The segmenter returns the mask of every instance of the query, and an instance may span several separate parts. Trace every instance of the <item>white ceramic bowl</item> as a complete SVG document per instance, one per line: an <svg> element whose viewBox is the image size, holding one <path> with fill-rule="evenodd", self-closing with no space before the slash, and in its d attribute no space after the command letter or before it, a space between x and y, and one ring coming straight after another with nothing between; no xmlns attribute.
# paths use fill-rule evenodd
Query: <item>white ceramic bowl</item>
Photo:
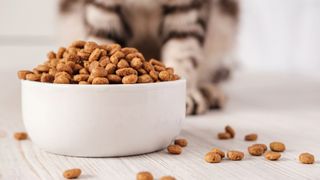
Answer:
<svg viewBox="0 0 320 180"><path fill-rule="evenodd" d="M96 157L126 156L146 153L164 149L180 132L181 124L185 117L185 111L186 83L184 79L175 81L145 84L121 85L70 85L54 84L26 81L22 81L22 108L23 120L27 131L32 141L41 148L49 152L65 155L73 156Z"/></svg>

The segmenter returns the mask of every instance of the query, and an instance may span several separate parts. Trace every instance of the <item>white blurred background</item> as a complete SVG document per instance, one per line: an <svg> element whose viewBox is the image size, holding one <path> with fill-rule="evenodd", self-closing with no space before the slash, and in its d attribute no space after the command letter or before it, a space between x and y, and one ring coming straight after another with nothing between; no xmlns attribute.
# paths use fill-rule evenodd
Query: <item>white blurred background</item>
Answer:
<svg viewBox="0 0 320 180"><path fill-rule="evenodd" d="M241 22L237 52L239 60L239 69L243 71L273 72L307 74L319 74L320 70L320 0L240 0L242 9L241 12ZM55 43L55 33L57 29L55 25L57 8L57 0L0 0L0 52L1 56L0 75L1 84L5 89L0 96L0 102L11 102L11 96L19 96L19 82L16 76L16 72L20 69L29 69L45 60L47 52L58 47ZM17 100L12 103L12 108L20 106ZM8 97L8 93L13 95Z"/></svg>
<svg viewBox="0 0 320 180"><path fill-rule="evenodd" d="M241 69L251 71L278 71L304 73L315 73L319 72L320 66L320 0L240 0L242 8L241 24L239 37L238 50L238 55ZM56 29L55 24L57 8L56 0L31 0L27 1L19 0L0 0L0 50L2 57L1 71L7 71L11 69L15 69L26 68L44 60L46 50L55 47L55 35ZM20 58L23 53L24 58Z"/></svg>

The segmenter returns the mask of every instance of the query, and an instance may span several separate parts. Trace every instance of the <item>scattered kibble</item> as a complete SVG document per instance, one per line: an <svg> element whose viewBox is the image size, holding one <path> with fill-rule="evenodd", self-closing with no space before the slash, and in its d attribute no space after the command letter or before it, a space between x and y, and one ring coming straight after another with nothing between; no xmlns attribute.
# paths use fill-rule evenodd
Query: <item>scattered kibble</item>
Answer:
<svg viewBox="0 0 320 180"><path fill-rule="evenodd" d="M222 158L226 157L225 156L225 153L219 149L217 148L213 148L211 151L211 152L218 153L221 157Z"/></svg>
<svg viewBox="0 0 320 180"><path fill-rule="evenodd" d="M75 169L71 169L64 171L63 176L68 179L73 179L78 178L81 174L81 169L77 168L73 168Z"/></svg>
<svg viewBox="0 0 320 180"><path fill-rule="evenodd" d="M231 138L234 138L235 136L235 130L229 125L228 124L225 128L225 132L230 134Z"/></svg>
<svg viewBox="0 0 320 180"><path fill-rule="evenodd" d="M206 162L211 163L217 163L221 162L221 158L222 159L220 155L220 154L213 152L208 152L205 156L205 158L204 158Z"/></svg>
<svg viewBox="0 0 320 180"><path fill-rule="evenodd" d="M26 132L18 132L14 133L14 138L17 140L25 140L29 137L28 136Z"/></svg>
<svg viewBox="0 0 320 180"><path fill-rule="evenodd" d="M285 151L286 147L285 146L282 142L273 142L271 143L270 144L270 149L275 152L281 152Z"/></svg>
<svg viewBox="0 0 320 180"><path fill-rule="evenodd" d="M228 159L232 160L233 161L239 161L243 159L244 157L244 153L239 151L228 151L227 154Z"/></svg>
<svg viewBox="0 0 320 180"><path fill-rule="evenodd" d="M315 160L314 155L310 154L311 153L303 153L299 155L299 161L304 164L313 164Z"/></svg>
<svg viewBox="0 0 320 180"><path fill-rule="evenodd" d="M164 176L159 179L161 180L176 180L176 178L172 176Z"/></svg>
<svg viewBox="0 0 320 180"><path fill-rule="evenodd" d="M231 137L232 136L228 133L224 132L221 132L217 134L218 139L223 140L230 139Z"/></svg>
<svg viewBox="0 0 320 180"><path fill-rule="evenodd" d="M258 136L257 134L253 133L251 134L247 134L244 139L246 140L244 141L256 141Z"/></svg>
<svg viewBox="0 0 320 180"><path fill-rule="evenodd" d="M259 156L263 155L263 154L265 151L264 147L260 145L252 145L248 147L248 150L249 154L253 155L254 156Z"/></svg>
<svg viewBox="0 0 320 180"><path fill-rule="evenodd" d="M170 145L167 147L167 151L171 154L173 154L177 155L181 154L182 150L182 147L178 145Z"/></svg>
<svg viewBox="0 0 320 180"><path fill-rule="evenodd" d="M269 151L267 152L266 152L264 156L265 156L265 158L269 160L274 161L278 160L281 156L282 155L278 152Z"/></svg>
<svg viewBox="0 0 320 180"><path fill-rule="evenodd" d="M18 78L24 80L37 81L46 83L65 84L96 84L100 85L113 84L120 84L149 83L163 81L169 81L178 80L179 76L175 74L173 68L167 67L160 61L153 59L146 61L144 57L137 49L128 47L122 48L117 44L112 44L108 45L104 44L99 45L94 42L78 41L73 42L68 48L60 47L57 52L50 51L47 55L47 61L39 65L31 71L27 70L22 70L18 72Z"/></svg>
<svg viewBox="0 0 320 180"><path fill-rule="evenodd" d="M174 142L175 145L178 145L182 147L186 147L188 144L187 140L185 139L176 139Z"/></svg>
<svg viewBox="0 0 320 180"><path fill-rule="evenodd" d="M152 180L155 178L153 176L150 172L146 171L142 171L144 172L139 172L136 176L136 180Z"/></svg>

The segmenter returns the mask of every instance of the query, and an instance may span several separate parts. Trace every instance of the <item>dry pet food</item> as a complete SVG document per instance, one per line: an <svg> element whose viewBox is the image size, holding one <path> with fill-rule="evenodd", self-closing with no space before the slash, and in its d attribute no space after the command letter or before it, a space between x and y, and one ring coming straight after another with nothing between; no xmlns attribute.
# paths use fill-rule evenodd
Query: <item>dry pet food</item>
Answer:
<svg viewBox="0 0 320 180"><path fill-rule="evenodd" d="M259 145L251 145L253 146L249 146L248 149L249 154L253 155L254 156L259 156L263 155L264 151L265 153L265 148L263 146Z"/></svg>
<svg viewBox="0 0 320 180"><path fill-rule="evenodd" d="M271 143L270 144L270 149L275 152L281 152L285 151L286 148L284 144L280 142L273 142Z"/></svg>
<svg viewBox="0 0 320 180"><path fill-rule="evenodd" d="M64 177L65 178L70 179L74 179L79 177L81 173L81 169L75 168L76 169L71 169L64 171L63 175Z"/></svg>
<svg viewBox="0 0 320 180"><path fill-rule="evenodd" d="M213 152L208 152L205 156L205 158L204 158L206 162L211 163L217 163L221 162L222 158L221 158L220 154Z"/></svg>
<svg viewBox="0 0 320 180"><path fill-rule="evenodd" d="M182 147L186 147L188 144L187 140L185 139L176 139L174 142L175 145L178 145Z"/></svg>
<svg viewBox="0 0 320 180"><path fill-rule="evenodd" d="M161 180L176 180L176 178L172 176L164 176L159 179Z"/></svg>
<svg viewBox="0 0 320 180"><path fill-rule="evenodd" d="M14 138L17 140L24 140L28 138L28 137L27 133L23 132L17 132L15 133L14 134Z"/></svg>
<svg viewBox="0 0 320 180"><path fill-rule="evenodd" d="M312 154L308 153L303 153L299 155L299 161L304 164L313 164L315 160L314 156Z"/></svg>
<svg viewBox="0 0 320 180"><path fill-rule="evenodd" d="M141 172L139 172L136 176L136 180L153 180L154 179L153 175L149 172L145 171Z"/></svg>
<svg viewBox="0 0 320 180"><path fill-rule="evenodd" d="M245 137L245 141L256 141L258 136L257 134L253 133L251 134L247 134Z"/></svg>
<svg viewBox="0 0 320 180"><path fill-rule="evenodd" d="M47 59L44 63L37 66L32 71L26 70L22 70L18 72L18 77L19 79L49 83L64 84L94 84L98 85L105 84L124 84L147 83L178 80L179 76L174 73L174 69L170 67L166 67L163 63L157 60L153 59L146 61L144 57L137 49L128 47L121 48L121 46L117 44L112 44L108 45L104 44L99 45L94 42L79 41L75 41L67 48L63 47L59 48L57 52L50 51L47 55Z"/></svg>
<svg viewBox="0 0 320 180"><path fill-rule="evenodd" d="M222 158L226 157L225 156L225 153L219 149L217 148L213 148L211 151L211 152L218 153L221 157Z"/></svg>
<svg viewBox="0 0 320 180"><path fill-rule="evenodd" d="M218 133L217 137L218 135L218 139L223 140L230 139L231 137L231 135L230 134L225 132L220 132L222 133Z"/></svg>
<svg viewBox="0 0 320 180"><path fill-rule="evenodd" d="M265 158L269 160L274 161L278 160L281 156L282 155L278 152L269 151L267 152L266 152L264 156L265 156Z"/></svg>
<svg viewBox="0 0 320 180"><path fill-rule="evenodd" d="M230 134L231 138L234 138L235 134L235 130L230 126L228 124L225 128L225 132Z"/></svg>
<svg viewBox="0 0 320 180"><path fill-rule="evenodd" d="M167 151L171 154L175 154L176 155L181 154L182 150L182 147L178 145L170 145L167 147Z"/></svg>
<svg viewBox="0 0 320 180"><path fill-rule="evenodd" d="M228 159L232 160L233 161L239 161L243 159L244 157L244 153L239 151L228 151L227 154Z"/></svg>

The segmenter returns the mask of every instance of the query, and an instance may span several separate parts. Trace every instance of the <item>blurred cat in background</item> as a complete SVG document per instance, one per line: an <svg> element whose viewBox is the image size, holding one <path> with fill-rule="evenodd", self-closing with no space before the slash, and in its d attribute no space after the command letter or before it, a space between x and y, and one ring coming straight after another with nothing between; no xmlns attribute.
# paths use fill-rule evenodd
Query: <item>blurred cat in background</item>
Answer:
<svg viewBox="0 0 320 180"><path fill-rule="evenodd" d="M145 54L146 58L157 58L162 60L166 65L174 68L178 74L187 80L187 114L200 114L205 112L211 108L222 108L225 101L225 96L218 86L218 84L229 77L231 68L230 63L234 59L233 50L236 36L239 17L239 9L238 0L60 0L59 13L59 21L61 29L60 36L64 43L68 43L76 39L82 39L95 41L99 43L117 43L123 46L128 46L135 47Z"/></svg>

